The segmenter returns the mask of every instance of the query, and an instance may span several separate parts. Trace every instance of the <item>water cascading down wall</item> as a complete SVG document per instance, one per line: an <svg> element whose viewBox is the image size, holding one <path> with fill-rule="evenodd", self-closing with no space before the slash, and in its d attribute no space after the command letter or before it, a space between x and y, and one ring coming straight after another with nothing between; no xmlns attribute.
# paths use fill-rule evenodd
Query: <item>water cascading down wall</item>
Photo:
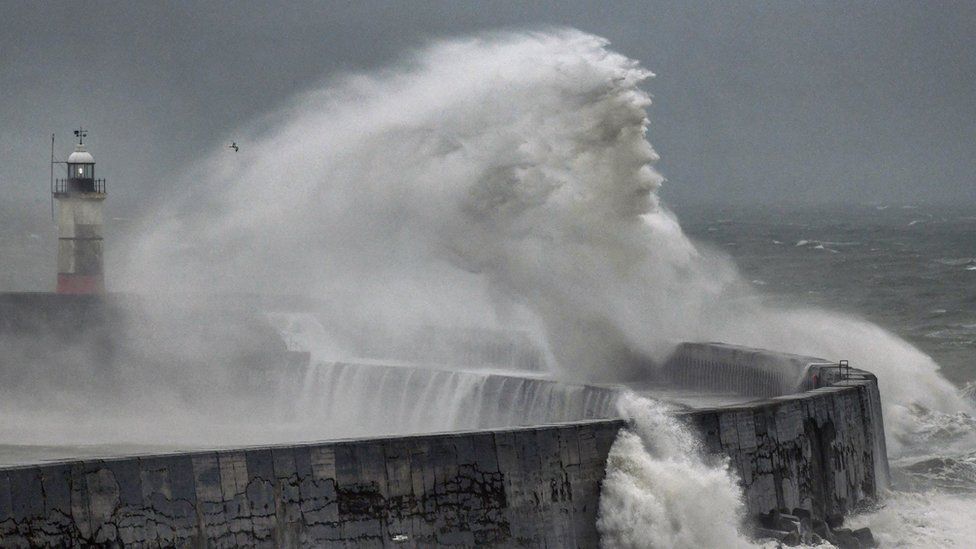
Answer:
<svg viewBox="0 0 976 549"><path fill-rule="evenodd" d="M456 388L481 407L477 413L460 414L446 423L476 430L412 436L395 436L27 465L0 469L0 546L128 545L259 546L319 546L335 544L354 546L597 546L596 515L609 448L626 421L612 417L613 388L565 386L543 379L495 374L469 379L445 371L347 364L299 372L320 377L303 398L323 406L326 414L339 412L313 394L331 390L327 385L382 380L390 384L426 383L443 378L443 386ZM746 378L756 400L736 405L683 411L679 414L700 432L708 452L727 455L741 480L749 513L804 510L821 519L841 515L872 499L888 479L878 386L873 374L857 370L845 372L816 360L718 344L687 344L679 347L656 381L690 389ZM518 415L506 416L513 407L528 411L532 426L515 426ZM390 410L418 410L398 401Z"/></svg>

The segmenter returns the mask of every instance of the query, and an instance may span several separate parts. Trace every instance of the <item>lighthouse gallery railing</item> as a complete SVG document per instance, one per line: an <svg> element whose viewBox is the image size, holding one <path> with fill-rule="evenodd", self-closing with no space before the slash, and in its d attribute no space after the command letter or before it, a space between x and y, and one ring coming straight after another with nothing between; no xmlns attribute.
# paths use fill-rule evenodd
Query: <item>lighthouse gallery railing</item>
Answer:
<svg viewBox="0 0 976 549"><path fill-rule="evenodd" d="M73 179L56 179L53 184L52 193L57 194L80 193L98 193L102 194L106 193L106 179Z"/></svg>

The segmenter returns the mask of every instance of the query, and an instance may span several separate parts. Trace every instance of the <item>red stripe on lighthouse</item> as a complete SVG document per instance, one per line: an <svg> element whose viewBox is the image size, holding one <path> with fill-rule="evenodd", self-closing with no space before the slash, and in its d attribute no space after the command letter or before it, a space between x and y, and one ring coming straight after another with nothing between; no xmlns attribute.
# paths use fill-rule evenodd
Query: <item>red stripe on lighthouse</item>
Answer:
<svg viewBox="0 0 976 549"><path fill-rule="evenodd" d="M62 294L97 294L104 293L104 280L102 275L79 275L58 273L57 293Z"/></svg>

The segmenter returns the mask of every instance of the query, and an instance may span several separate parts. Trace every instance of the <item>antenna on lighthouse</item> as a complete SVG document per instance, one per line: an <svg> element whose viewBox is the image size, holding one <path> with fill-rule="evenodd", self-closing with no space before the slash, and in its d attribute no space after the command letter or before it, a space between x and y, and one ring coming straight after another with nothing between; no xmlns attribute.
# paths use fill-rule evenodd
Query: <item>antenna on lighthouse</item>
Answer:
<svg viewBox="0 0 976 549"><path fill-rule="evenodd" d="M51 140L50 165L50 179L51 201L51 211L52 221L55 221L55 209L54 205L56 189L54 174L54 164L65 164L65 161L55 159L55 133L52 133ZM80 132L82 131L86 137L88 130L82 130L75 131L76 136Z"/></svg>
<svg viewBox="0 0 976 549"><path fill-rule="evenodd" d="M50 198L51 214L52 223L55 219L54 202L54 166L55 162L54 158L55 136L52 132L51 145L50 170L50 186L51 196Z"/></svg>

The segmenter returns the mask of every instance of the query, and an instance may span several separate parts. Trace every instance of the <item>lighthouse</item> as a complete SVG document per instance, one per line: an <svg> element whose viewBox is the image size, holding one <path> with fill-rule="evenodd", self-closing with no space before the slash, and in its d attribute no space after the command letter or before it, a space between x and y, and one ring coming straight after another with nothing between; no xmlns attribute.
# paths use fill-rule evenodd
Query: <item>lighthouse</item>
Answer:
<svg viewBox="0 0 976 549"><path fill-rule="evenodd" d="M86 130L80 129L74 132L78 139L75 149L67 158L67 178L53 181L52 196L58 203L58 235L59 239L58 258L57 294L104 294L103 253L103 204L107 195L104 179L96 179L94 171L95 165L94 158L87 150L83 141L87 134Z"/></svg>

